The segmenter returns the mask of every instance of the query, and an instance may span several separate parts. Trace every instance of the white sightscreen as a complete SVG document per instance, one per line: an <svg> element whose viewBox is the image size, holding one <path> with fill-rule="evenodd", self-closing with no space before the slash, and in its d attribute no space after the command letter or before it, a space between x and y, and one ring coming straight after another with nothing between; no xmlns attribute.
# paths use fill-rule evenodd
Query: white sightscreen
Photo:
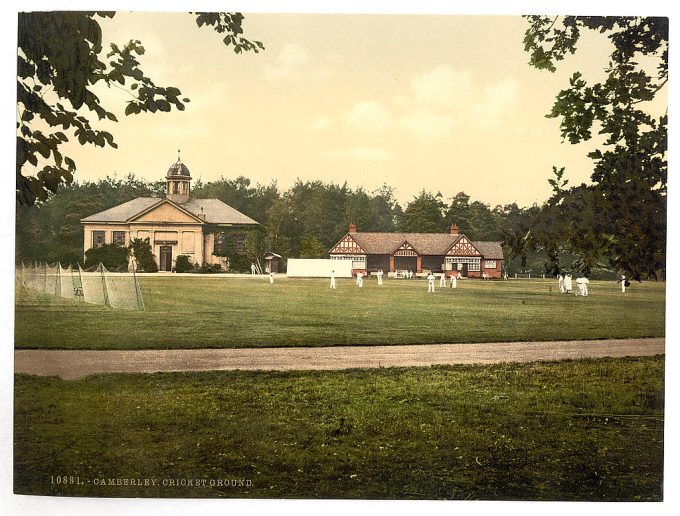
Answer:
<svg viewBox="0 0 680 516"><path fill-rule="evenodd" d="M329 278L331 275L331 271L335 270L335 277L340 278L344 277L348 278L352 277L352 260L312 259L297 259L289 258L287 264L287 277L324 277Z"/></svg>

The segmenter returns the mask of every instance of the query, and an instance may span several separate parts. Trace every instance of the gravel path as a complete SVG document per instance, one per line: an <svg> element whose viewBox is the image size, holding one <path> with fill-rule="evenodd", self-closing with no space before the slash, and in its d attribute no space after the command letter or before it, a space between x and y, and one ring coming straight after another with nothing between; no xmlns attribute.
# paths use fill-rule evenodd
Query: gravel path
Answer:
<svg viewBox="0 0 680 516"><path fill-rule="evenodd" d="M467 344L363 346L217 349L105 351L83 350L15 350L15 372L75 379L98 373L130 372L139 373L179 371L242 370L326 370L407 366L428 366L438 364L481 364L562 360L567 359L659 355L665 352L665 338L635 339Z"/></svg>

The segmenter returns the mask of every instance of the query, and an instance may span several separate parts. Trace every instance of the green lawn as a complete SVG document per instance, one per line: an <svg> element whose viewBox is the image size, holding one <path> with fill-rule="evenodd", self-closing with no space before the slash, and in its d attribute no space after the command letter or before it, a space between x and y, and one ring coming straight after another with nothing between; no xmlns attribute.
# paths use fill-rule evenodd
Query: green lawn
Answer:
<svg viewBox="0 0 680 516"><path fill-rule="evenodd" d="M208 497L254 497L579 500L660 500L662 496L663 453L664 357L588 360L547 363L315 372L224 372L94 376L76 381L20 375L15 376L15 492L23 494L91 496ZM157 486L94 485L110 479L155 479ZM204 479L206 487L162 486L169 479ZM81 485L56 484L56 476L77 476ZM244 485L218 486L215 482L226 479L242 480Z"/></svg>
<svg viewBox="0 0 680 516"><path fill-rule="evenodd" d="M587 298L558 294L554 280L460 281L457 289L439 289L433 294L427 294L425 280L387 280L381 288L370 278L360 290L351 280L339 280L337 290L330 290L326 280L280 278L273 286L264 279L159 276L140 278L146 311L115 310L100 306L69 303L17 289L15 344L17 348L118 349L356 345L587 339L664 336L665 283L648 282L634 283L625 295L614 282L591 282L591 295Z"/></svg>

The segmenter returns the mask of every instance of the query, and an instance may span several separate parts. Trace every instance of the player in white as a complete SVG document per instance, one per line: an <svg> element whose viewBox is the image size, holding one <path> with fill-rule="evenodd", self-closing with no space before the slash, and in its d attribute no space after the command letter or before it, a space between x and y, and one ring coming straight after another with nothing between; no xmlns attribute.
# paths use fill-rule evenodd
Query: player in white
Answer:
<svg viewBox="0 0 680 516"><path fill-rule="evenodd" d="M335 272L334 270L331 271L330 280L330 288L332 289L336 289L336 285Z"/></svg>
<svg viewBox="0 0 680 516"><path fill-rule="evenodd" d="M564 278L562 274L558 274L558 282L559 292L561 293L565 293L565 289Z"/></svg>
<svg viewBox="0 0 680 516"><path fill-rule="evenodd" d="M428 283L428 293L432 292L433 293L435 292L434 287L435 289L434 282L435 278L432 272L430 272L427 277Z"/></svg>
<svg viewBox="0 0 680 516"><path fill-rule="evenodd" d="M379 269L377 273L376 272L378 286L379 285L383 285L383 270L381 269Z"/></svg>
<svg viewBox="0 0 680 516"><path fill-rule="evenodd" d="M446 287L446 278L445 273L442 273L441 277L440 278L440 284L439 282L440 288Z"/></svg>
<svg viewBox="0 0 680 516"><path fill-rule="evenodd" d="M624 293L626 292L626 280L627 282L625 275L622 275L620 280L619 281L621 284L621 292Z"/></svg>
<svg viewBox="0 0 680 516"><path fill-rule="evenodd" d="M455 274L452 274L450 278L450 285L453 289L457 288L457 279Z"/></svg>
<svg viewBox="0 0 680 516"><path fill-rule="evenodd" d="M358 272L357 275L357 283L356 283L359 288L363 287L363 276L362 272Z"/></svg>
<svg viewBox="0 0 680 516"><path fill-rule="evenodd" d="M269 280L270 284L273 284L274 282L274 274L275 273L271 272L269 274Z"/></svg>

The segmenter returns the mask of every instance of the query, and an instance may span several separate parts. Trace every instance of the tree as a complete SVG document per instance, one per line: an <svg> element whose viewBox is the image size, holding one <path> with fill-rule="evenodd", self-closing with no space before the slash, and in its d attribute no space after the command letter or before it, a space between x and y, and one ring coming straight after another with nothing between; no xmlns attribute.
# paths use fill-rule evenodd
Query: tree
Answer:
<svg viewBox="0 0 680 516"><path fill-rule="evenodd" d="M300 254L299 252L301 258L324 258L326 255L326 248L322 242L317 238L313 236L307 236L302 239L300 246Z"/></svg>
<svg viewBox="0 0 680 516"><path fill-rule="evenodd" d="M126 87L132 98L127 104L124 114L129 115L145 112L167 112L174 108L182 111L189 99L181 97L179 88L158 86L140 67L137 58L146 51L139 40L131 40L123 45L112 44L107 52L102 45L102 33L99 20L114 17L114 12L20 12L18 19L17 94L18 111L17 134L16 195L18 205L31 205L37 200L43 201L60 186L71 182L76 168L76 161L60 152L61 145L75 137L80 144L117 147L112 134L95 128L88 116L117 122L116 116L103 106L93 89L99 84L121 88ZM197 26L209 26L223 36L223 42L237 53L263 50L263 43L249 41L242 34L242 15L238 13L195 13Z"/></svg>
<svg viewBox="0 0 680 516"><path fill-rule="evenodd" d="M434 195L423 190L408 204L404 212L404 231L409 232L434 233L442 232L446 230L444 216L444 211L446 207L442 200L441 192Z"/></svg>
<svg viewBox="0 0 680 516"><path fill-rule="evenodd" d="M610 40L612 47L609 63L605 67L606 79L590 85L580 72L573 73L568 87L559 93L548 117L559 118L562 137L574 145L590 139L595 129L603 136L602 148L589 153L594 162L592 185L586 187L594 202L592 215L571 226L569 244L576 250L592 256L589 246L595 239L611 265L638 280L644 277L655 277L665 268L667 161L667 112L657 117L650 115L648 104L666 86L668 79L668 19L652 17L561 17L528 16L530 26L525 35L525 50L531 54L530 64L539 69L555 70L555 63L574 53L582 31L589 30L598 31ZM576 193L578 186L563 191L557 199ZM590 236L585 240L572 237L579 234ZM576 213L572 210L566 215L570 217Z"/></svg>
<svg viewBox="0 0 680 516"><path fill-rule="evenodd" d="M130 241L129 249L135 257L138 271L141 272L153 273L158 272L158 266L155 260L149 238L142 239L138 238L135 238Z"/></svg>

